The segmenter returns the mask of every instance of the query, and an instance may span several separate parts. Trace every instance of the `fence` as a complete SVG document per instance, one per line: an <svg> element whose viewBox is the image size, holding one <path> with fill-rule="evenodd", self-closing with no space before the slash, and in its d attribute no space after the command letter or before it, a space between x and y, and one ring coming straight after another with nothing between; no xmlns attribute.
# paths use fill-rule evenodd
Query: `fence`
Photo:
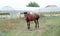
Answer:
<svg viewBox="0 0 60 36"><path fill-rule="evenodd" d="M60 14L44 14L44 16L60 16Z"/></svg>

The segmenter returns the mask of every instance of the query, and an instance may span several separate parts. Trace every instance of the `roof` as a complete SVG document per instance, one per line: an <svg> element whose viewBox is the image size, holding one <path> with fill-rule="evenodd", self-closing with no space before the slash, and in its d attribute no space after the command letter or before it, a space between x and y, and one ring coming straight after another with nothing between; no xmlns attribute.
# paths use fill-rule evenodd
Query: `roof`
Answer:
<svg viewBox="0 0 60 36"><path fill-rule="evenodd" d="M55 5L47 5L46 8L49 7L58 7Z"/></svg>

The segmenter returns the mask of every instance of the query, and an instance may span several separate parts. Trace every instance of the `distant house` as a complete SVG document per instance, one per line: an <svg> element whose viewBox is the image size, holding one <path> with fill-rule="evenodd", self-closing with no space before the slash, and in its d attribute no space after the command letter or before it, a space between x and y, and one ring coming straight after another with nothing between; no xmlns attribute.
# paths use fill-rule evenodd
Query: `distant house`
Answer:
<svg viewBox="0 0 60 36"><path fill-rule="evenodd" d="M19 17L20 13L20 11L19 10L15 10L15 9L9 6L4 6L0 11L0 13L9 13L9 17L10 18L15 18ZM6 15L1 16L0 14L1 17L7 18L8 16Z"/></svg>
<svg viewBox="0 0 60 36"><path fill-rule="evenodd" d="M46 6L44 7L46 8L42 8L41 7L40 12L59 12L60 11L60 7L59 7L56 5L48 5Z"/></svg>

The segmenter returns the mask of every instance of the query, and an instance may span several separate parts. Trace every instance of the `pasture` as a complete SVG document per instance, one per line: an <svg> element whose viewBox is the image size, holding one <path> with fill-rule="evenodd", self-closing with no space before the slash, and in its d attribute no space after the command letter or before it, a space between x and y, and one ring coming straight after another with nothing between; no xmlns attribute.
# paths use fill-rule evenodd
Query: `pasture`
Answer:
<svg viewBox="0 0 60 36"><path fill-rule="evenodd" d="M39 29L35 29L34 30L35 26L34 22L31 22L31 31L27 30L27 29L26 26L27 28L25 20L21 18L13 19L7 19L3 18L3 20L1 17L0 22L0 36L60 36L60 17L56 16L57 17L53 16L55 17L49 16L51 17L42 17L39 19L39 23L40 25Z"/></svg>

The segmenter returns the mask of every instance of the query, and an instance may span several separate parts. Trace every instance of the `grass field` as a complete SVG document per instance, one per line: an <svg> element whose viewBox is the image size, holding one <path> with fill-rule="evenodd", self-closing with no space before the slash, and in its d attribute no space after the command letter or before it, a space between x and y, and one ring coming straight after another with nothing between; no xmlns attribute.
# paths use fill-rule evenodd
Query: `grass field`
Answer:
<svg viewBox="0 0 60 36"><path fill-rule="evenodd" d="M60 36L60 17L43 17L39 19L40 28L39 29L35 29L34 25L35 27L35 25L32 21L31 24L31 30L33 31L28 31L26 27L27 27L26 24L25 20L23 19L8 19L10 20L6 19L0 19L0 36Z"/></svg>

